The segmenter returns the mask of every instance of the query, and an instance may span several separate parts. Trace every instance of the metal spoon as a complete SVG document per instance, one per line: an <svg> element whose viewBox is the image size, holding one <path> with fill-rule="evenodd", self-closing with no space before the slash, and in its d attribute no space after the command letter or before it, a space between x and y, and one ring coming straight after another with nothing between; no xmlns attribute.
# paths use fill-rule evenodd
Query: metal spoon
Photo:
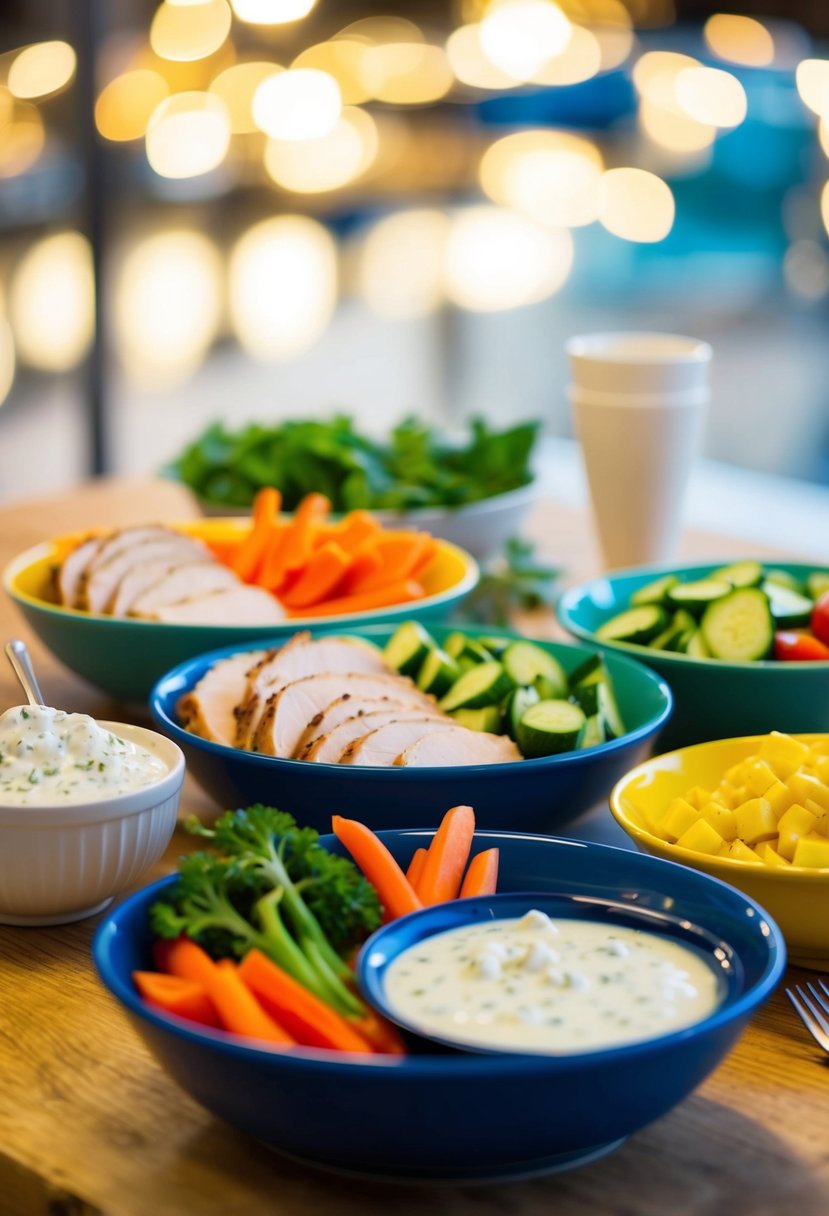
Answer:
<svg viewBox="0 0 829 1216"><path fill-rule="evenodd" d="M30 705L43 706L45 703L37 680L26 644L20 638L5 643L5 653L22 687Z"/></svg>

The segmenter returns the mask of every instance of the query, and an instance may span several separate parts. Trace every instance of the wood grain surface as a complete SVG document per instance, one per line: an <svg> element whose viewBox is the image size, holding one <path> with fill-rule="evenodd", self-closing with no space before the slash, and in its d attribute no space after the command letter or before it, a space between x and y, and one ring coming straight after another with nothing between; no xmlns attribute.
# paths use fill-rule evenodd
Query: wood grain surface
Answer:
<svg viewBox="0 0 829 1216"><path fill-rule="evenodd" d="M0 1216L387 1216L550 1216L825 1216L829 1211L829 1065L795 1018L781 990L762 1010L728 1059L691 1098L604 1160L558 1178L489 1187L405 1187L345 1180L288 1163L210 1116L174 1085L159 1068L95 976L89 953L96 919L57 929L0 929ZM191 517L198 512L186 491L164 483L113 481L83 487L72 494L0 510L0 564L48 536L106 522L116 524ZM29 642L49 702L102 717L128 718L124 709L61 667L31 636L14 606L0 602L0 640L19 635ZM566 568L569 583L597 571L598 560L583 513L552 503L541 504L530 525L546 554ZM683 557L725 557L748 552L749 546L732 538L695 535L684 540ZM601 835L608 827L608 811L600 807L572 828L573 834ZM218 809L188 780L181 811L209 814ZM0 668L0 709L19 702L11 671ZM158 873L169 870L184 845L178 833ZM534 618L528 623L539 634L556 632L549 618Z"/></svg>

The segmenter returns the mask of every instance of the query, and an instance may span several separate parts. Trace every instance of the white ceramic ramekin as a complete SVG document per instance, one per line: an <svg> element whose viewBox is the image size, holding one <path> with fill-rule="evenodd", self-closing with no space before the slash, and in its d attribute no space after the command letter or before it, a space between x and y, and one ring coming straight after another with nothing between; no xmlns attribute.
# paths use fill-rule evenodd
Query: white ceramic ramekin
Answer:
<svg viewBox="0 0 829 1216"><path fill-rule="evenodd" d="M0 923L11 925L42 925L68 923L99 912L113 897L129 887L161 858L174 832L185 767L183 754L175 743L150 729L114 722L100 722L104 728L155 753L167 766L167 773L152 784L127 794L80 803L25 806L0 803Z"/></svg>

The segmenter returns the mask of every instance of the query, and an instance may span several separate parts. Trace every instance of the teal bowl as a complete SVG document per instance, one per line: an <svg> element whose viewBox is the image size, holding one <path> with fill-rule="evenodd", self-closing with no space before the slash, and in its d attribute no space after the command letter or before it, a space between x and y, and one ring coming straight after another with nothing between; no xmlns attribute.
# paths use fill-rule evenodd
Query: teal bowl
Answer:
<svg viewBox="0 0 829 1216"><path fill-rule="evenodd" d="M725 561L676 566L642 567L605 576L570 589L561 597L557 611L560 622L573 636L599 645L607 652L637 657L665 679L674 694L675 711L659 741L662 752L709 740L768 733L771 729L792 733L825 732L829 730L829 661L789 662L774 661L738 662L696 658L634 644L596 640L595 632L603 623L629 607L630 595L658 576L671 573L690 579L707 577ZM820 565L774 561L774 567L803 580Z"/></svg>
<svg viewBox="0 0 829 1216"><path fill-rule="evenodd" d="M182 729L177 711L178 702L218 660L245 648L236 645L180 664L155 685L149 704L158 728L179 743L185 753L189 773L223 806L245 806L258 802L273 803L293 814L300 823L328 833L333 813L355 818L375 829L405 828L415 822L435 828L448 808L458 804L473 805L479 827L543 833L556 830L607 797L615 782L652 751L655 738L671 713L671 695L664 681L638 663L622 656L609 656L608 663L619 709L628 731L618 739L578 751L509 763L420 768L352 766L284 759L241 750L203 739ZM540 642L536 643L556 657L569 674L593 651L583 646ZM349 629L349 633L383 645L394 630L378 626ZM452 629L432 626L430 632L441 643ZM486 634L517 638L507 631L487 628ZM466 629L474 637L483 631Z"/></svg>
<svg viewBox="0 0 829 1216"><path fill-rule="evenodd" d="M217 647L232 645L239 649L253 648L264 639L278 642L303 629L319 632L361 624L395 623L413 616L426 620L445 618L476 586L480 572L474 559L465 551L445 541L440 541L437 555L422 577L427 596L414 605L409 603L368 612L313 618L292 617L280 625L184 625L99 615L62 607L52 599L51 586L57 542L47 542L18 555L3 572L3 586L40 640L68 668L121 701L145 702L156 681L173 666Z"/></svg>

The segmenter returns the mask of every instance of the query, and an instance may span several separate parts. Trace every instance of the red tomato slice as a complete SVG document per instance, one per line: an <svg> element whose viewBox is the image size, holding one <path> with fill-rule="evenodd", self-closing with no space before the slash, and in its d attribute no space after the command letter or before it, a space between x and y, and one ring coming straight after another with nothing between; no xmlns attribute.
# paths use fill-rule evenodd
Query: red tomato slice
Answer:
<svg viewBox="0 0 829 1216"><path fill-rule="evenodd" d="M808 634L791 631L782 631L775 634L774 643L774 653L777 660L790 661L800 661L829 660L829 647L817 638Z"/></svg>
<svg viewBox="0 0 829 1216"><path fill-rule="evenodd" d="M816 638L829 647L829 592L825 592L818 600L813 610L811 621L811 629Z"/></svg>

